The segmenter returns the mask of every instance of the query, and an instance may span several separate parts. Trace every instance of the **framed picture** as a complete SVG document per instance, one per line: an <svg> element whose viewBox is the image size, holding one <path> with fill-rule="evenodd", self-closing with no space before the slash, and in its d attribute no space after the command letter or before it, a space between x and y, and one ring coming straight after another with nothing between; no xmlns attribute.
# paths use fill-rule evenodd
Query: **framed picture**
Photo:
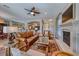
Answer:
<svg viewBox="0 0 79 59"><path fill-rule="evenodd" d="M62 17L62 21L63 23L71 19L73 19L73 13L74 15L73 11L73 8L74 4L71 4L69 8L63 13Z"/></svg>

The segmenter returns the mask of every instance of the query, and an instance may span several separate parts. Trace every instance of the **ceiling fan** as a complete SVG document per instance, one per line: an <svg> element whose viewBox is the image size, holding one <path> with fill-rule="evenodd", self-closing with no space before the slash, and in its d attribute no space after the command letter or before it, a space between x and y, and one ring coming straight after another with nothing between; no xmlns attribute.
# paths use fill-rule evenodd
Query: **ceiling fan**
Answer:
<svg viewBox="0 0 79 59"><path fill-rule="evenodd" d="M40 13L38 10L37 11L35 7L32 7L31 10L25 8L23 9L27 11L30 12L26 14L30 14L34 16L37 14L41 14Z"/></svg>

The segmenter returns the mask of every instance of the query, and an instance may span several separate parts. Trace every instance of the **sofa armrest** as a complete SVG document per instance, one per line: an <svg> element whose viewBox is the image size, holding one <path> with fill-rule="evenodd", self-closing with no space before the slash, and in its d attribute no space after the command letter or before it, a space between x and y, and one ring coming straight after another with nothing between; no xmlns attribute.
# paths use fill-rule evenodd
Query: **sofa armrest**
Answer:
<svg viewBox="0 0 79 59"><path fill-rule="evenodd" d="M18 49L20 49L25 48L23 47L29 48L29 44L22 46Z"/></svg>

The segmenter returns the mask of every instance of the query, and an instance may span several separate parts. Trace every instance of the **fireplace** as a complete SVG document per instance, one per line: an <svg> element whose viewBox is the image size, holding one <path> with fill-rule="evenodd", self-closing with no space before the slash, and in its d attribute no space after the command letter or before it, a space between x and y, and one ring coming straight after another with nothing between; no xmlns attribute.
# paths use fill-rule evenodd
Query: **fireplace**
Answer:
<svg viewBox="0 0 79 59"><path fill-rule="evenodd" d="M69 47L70 45L70 32L64 31L63 31L63 40Z"/></svg>

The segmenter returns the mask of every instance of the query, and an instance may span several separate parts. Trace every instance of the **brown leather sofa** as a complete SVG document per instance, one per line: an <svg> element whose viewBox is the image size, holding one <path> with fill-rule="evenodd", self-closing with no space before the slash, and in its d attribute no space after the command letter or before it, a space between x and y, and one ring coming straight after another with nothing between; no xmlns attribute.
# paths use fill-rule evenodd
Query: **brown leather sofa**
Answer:
<svg viewBox="0 0 79 59"><path fill-rule="evenodd" d="M33 44L34 43L38 40L39 36L38 34L33 35L33 32L32 31L26 32L19 33L21 37L18 38L20 41L15 45L18 45L20 50L23 51L27 51ZM20 40L20 39L21 39L22 40Z"/></svg>
<svg viewBox="0 0 79 59"><path fill-rule="evenodd" d="M25 38L25 43L27 41L29 43L30 47L38 38L39 37L38 34L34 35L33 36L33 32L31 31L27 32L21 33L20 32L21 38Z"/></svg>
<svg viewBox="0 0 79 59"><path fill-rule="evenodd" d="M26 32L22 32L18 34L20 34L22 38L28 38L33 36L33 31L30 31Z"/></svg>

